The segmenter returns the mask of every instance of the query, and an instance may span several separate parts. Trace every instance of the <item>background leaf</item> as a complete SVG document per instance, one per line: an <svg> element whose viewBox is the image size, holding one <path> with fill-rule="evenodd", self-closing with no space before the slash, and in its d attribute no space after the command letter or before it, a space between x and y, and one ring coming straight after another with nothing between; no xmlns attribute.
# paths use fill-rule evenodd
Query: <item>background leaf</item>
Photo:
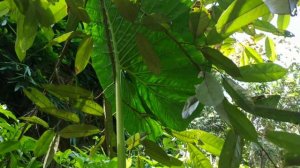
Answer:
<svg viewBox="0 0 300 168"><path fill-rule="evenodd" d="M91 53L92 55L93 43L92 38L88 36L89 37L84 38L81 42L77 51L76 57L75 60L75 73L78 74L84 70L88 63L90 59Z"/></svg>
<svg viewBox="0 0 300 168"><path fill-rule="evenodd" d="M58 133L61 137L66 138L84 137L96 134L100 132L100 130L96 127L92 125L81 124L77 124L75 125L70 125L66 127L59 131L59 133Z"/></svg>

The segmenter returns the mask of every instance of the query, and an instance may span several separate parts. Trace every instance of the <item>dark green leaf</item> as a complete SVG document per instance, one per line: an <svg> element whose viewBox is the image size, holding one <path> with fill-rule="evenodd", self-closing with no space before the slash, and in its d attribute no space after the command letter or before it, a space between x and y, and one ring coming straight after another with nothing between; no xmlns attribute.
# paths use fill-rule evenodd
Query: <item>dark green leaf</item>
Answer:
<svg viewBox="0 0 300 168"><path fill-rule="evenodd" d="M235 102L238 105L242 108L247 111L248 110L253 110L254 106L254 104L250 97L249 96L246 92L246 90L232 80L228 78L223 78L223 87L224 87L226 91L231 97Z"/></svg>
<svg viewBox="0 0 300 168"><path fill-rule="evenodd" d="M40 118L36 116L32 116L30 117L20 117L21 120L23 120L33 123L38 124L46 128L50 127L49 126L48 123L43 120Z"/></svg>
<svg viewBox="0 0 300 168"><path fill-rule="evenodd" d="M272 119L276 121L288 122L298 124L300 124L300 114L299 112L295 112L273 108L262 106L255 106L254 110L250 112L249 110L249 112L255 115L265 118Z"/></svg>
<svg viewBox="0 0 300 168"><path fill-rule="evenodd" d="M88 114L99 116L103 116L103 109L99 104L92 100L82 99L77 99L75 104L72 106L75 108L82 111L83 112L87 113Z"/></svg>
<svg viewBox="0 0 300 168"><path fill-rule="evenodd" d="M224 140L214 135L204 131L200 130L189 130L180 132L174 131L172 131L172 135L178 139L179 140L187 143L194 144L205 150L210 153L216 156L219 156L221 152L222 147L224 143Z"/></svg>
<svg viewBox="0 0 300 168"><path fill-rule="evenodd" d="M300 147L300 135L299 135L292 133L285 132L279 131L267 131L266 134L266 138L270 141L278 146L283 148L290 152L300 154L299 145Z"/></svg>
<svg viewBox="0 0 300 168"><path fill-rule="evenodd" d="M51 107L55 107L55 106L43 93L38 90L34 88L28 88L23 90L26 96L35 104L39 107L42 108Z"/></svg>
<svg viewBox="0 0 300 168"><path fill-rule="evenodd" d="M78 1L78 0L77 1L71 0L66 0L67 5L71 13L75 15L80 21L88 23L90 22L90 18L87 12L84 8L85 1L83 0Z"/></svg>
<svg viewBox="0 0 300 168"><path fill-rule="evenodd" d="M132 22L137 18L139 10L140 4L140 0L114 0L114 2L118 10L123 17L128 20Z"/></svg>
<svg viewBox="0 0 300 168"><path fill-rule="evenodd" d="M49 27L53 24L55 23L55 19L53 14L51 10L49 9L50 3L48 1L44 1L38 0L40 1L34 1L30 4L34 6L35 12L35 16L30 16L33 17L41 24L41 25L45 27Z"/></svg>
<svg viewBox="0 0 300 168"><path fill-rule="evenodd" d="M233 130L230 130L227 134L225 141L220 157L219 164L219 168L239 168L240 163L242 158L242 141L241 137L235 134Z"/></svg>
<svg viewBox="0 0 300 168"><path fill-rule="evenodd" d="M289 166L299 166L300 164L300 154L294 153L286 153L284 156L284 165L288 167Z"/></svg>
<svg viewBox="0 0 300 168"><path fill-rule="evenodd" d="M201 84L196 85L196 96L200 102L201 103L208 106L215 106L219 104L223 101L224 97L222 88L219 83L215 78L215 77L208 73L205 74L205 79L203 80Z"/></svg>
<svg viewBox="0 0 300 168"><path fill-rule="evenodd" d="M13 0L16 6L22 14L25 14L27 11L29 6L30 0L21 0L23 1L17 0Z"/></svg>
<svg viewBox="0 0 300 168"><path fill-rule="evenodd" d="M168 156L166 152L159 146L154 142L149 140L145 140L141 142L144 145L145 149L145 154L149 156L153 159L157 161L162 164L166 165L167 166L181 166L183 163L179 160L175 158Z"/></svg>
<svg viewBox="0 0 300 168"><path fill-rule="evenodd" d="M222 14L219 19L216 25L217 31L222 33L225 34L231 34L238 30L242 27L250 23L260 17L265 15L270 12L269 11L267 7L262 0L235 0Z"/></svg>
<svg viewBox="0 0 300 168"><path fill-rule="evenodd" d="M157 31L164 31L165 29L169 29L170 25L169 27L169 22L167 18L162 15L158 14L154 14L156 13L148 15L147 15L143 17L142 24L146 27L152 30Z"/></svg>
<svg viewBox="0 0 300 168"><path fill-rule="evenodd" d="M44 132L41 136L36 143L35 150L34 148L34 153L35 157L39 157L43 155L48 151L50 144L52 141L55 135L55 132L52 130L48 130Z"/></svg>
<svg viewBox="0 0 300 168"><path fill-rule="evenodd" d="M40 110L44 112L54 116L58 118L60 118L66 121L70 121L75 123L79 123L80 121L80 120L77 114L70 112L62 110L55 108L40 108Z"/></svg>
<svg viewBox="0 0 300 168"><path fill-rule="evenodd" d="M255 29L260 30L271 33L275 35L287 37L292 37L294 36L293 33L290 32L285 30L283 31L278 29L268 21L258 20L256 20L253 24L255 28Z"/></svg>
<svg viewBox="0 0 300 168"><path fill-rule="evenodd" d="M226 111L231 124L236 132L248 140L253 142L257 142L257 138L258 136L254 126L253 125L243 112L242 112L235 106L231 104L225 99L223 102L223 106L225 111Z"/></svg>
<svg viewBox="0 0 300 168"><path fill-rule="evenodd" d="M151 44L143 35L138 33L136 36L136 43L139 50L142 56L145 63L148 67L150 71L156 74L159 74L160 72L160 61L156 53Z"/></svg>
<svg viewBox="0 0 300 168"><path fill-rule="evenodd" d="M195 146L191 144L188 144L188 150L190 154L190 159L192 163L193 167L206 168L212 168L212 166L208 158Z"/></svg>
<svg viewBox="0 0 300 168"><path fill-rule="evenodd" d="M202 8L194 7L190 13L189 20L189 26L190 30L192 33L194 37L194 38L198 37L204 33L210 22L210 15L206 9L204 8Z"/></svg>
<svg viewBox="0 0 300 168"><path fill-rule="evenodd" d="M277 107L281 97L280 95L269 95L271 96L261 98L259 95L259 97L255 97L253 98L255 105L264 106L272 108L276 108Z"/></svg>
<svg viewBox="0 0 300 168"><path fill-rule="evenodd" d="M207 47L206 47L202 49L201 49L206 59L213 63L215 66L219 68L224 70L225 72L234 77L238 77L241 76L239 69L230 59L225 56L220 52L218 50Z"/></svg>
<svg viewBox="0 0 300 168"><path fill-rule="evenodd" d="M64 128L58 133L61 137L66 138L84 137L96 134L98 134L100 131L96 126L83 124L78 124L74 125L70 125Z"/></svg>
<svg viewBox="0 0 300 168"><path fill-rule="evenodd" d="M241 67L240 66L240 70L242 77L236 77L237 80L248 82L268 82L277 80L285 76L287 72L287 70L279 65L272 63L262 63L258 64L254 64Z"/></svg>
<svg viewBox="0 0 300 168"><path fill-rule="evenodd" d="M267 37L265 41L265 45L266 55L269 59L269 60L273 62L277 60L277 55L275 49L275 45L273 41L273 40L268 37Z"/></svg>
<svg viewBox="0 0 300 168"><path fill-rule="evenodd" d="M0 155L2 155L12 151L16 150L20 148L20 142L18 141L13 141L9 140L9 141L0 142Z"/></svg>
<svg viewBox="0 0 300 168"><path fill-rule="evenodd" d="M91 53L92 55L93 43L92 38L89 36L88 36L82 40L77 51L76 57L75 60L75 73L78 74L84 70L88 63L90 59Z"/></svg>
<svg viewBox="0 0 300 168"><path fill-rule="evenodd" d="M93 98L93 93L81 87L77 86L67 85L63 85L47 84L42 86L49 92L55 95L55 96L62 97L68 97L74 99L82 98L91 99Z"/></svg>

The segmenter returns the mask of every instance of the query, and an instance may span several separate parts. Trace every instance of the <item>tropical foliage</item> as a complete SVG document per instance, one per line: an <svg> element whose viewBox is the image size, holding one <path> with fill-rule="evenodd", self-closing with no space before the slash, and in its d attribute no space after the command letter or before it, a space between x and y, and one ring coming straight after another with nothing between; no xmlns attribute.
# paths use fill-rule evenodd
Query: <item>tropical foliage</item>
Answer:
<svg viewBox="0 0 300 168"><path fill-rule="evenodd" d="M266 0L203 0L199 1L181 0L40 0L2 0L0 4L1 30L0 59L1 96L0 101L3 105L0 109L0 160L2 167L149 167L230 167L251 166L245 155L251 155L247 150L250 144L260 148L274 167L297 165L299 160L300 135L286 130L276 130L274 126L259 130L255 122L256 118L268 119L298 127L300 120L300 112L277 108L282 94L270 94L263 91L256 95L251 94L245 87L246 83L266 83L284 78L289 70L276 63L278 57L275 44L270 34L286 37L293 37L292 32L287 31L290 15L294 15L297 1L288 1L277 4ZM212 131L202 126L198 129L187 129L191 122L205 112L211 114L219 123L219 130ZM283 149L283 163L274 161L263 145L267 141ZM258 52L252 43L265 39L264 54ZM240 42L237 35L251 36L252 41L247 43ZM270 23L274 15L278 15L276 27ZM242 52L235 51L238 45ZM204 123L198 120L198 126Z"/></svg>

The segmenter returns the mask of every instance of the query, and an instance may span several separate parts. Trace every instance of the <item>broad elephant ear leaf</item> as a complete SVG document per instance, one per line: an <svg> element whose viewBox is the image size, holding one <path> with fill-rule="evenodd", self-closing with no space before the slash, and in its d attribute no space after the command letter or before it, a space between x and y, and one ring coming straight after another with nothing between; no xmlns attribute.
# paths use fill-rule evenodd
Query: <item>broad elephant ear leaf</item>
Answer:
<svg viewBox="0 0 300 168"><path fill-rule="evenodd" d="M123 108L125 119L125 126L128 131L133 134L137 132L146 132L150 134L150 139L162 133L160 124L164 125L177 130L182 130L186 128L191 120L201 111L202 105L187 119L182 118L181 111L187 98L194 93L194 85L200 82L197 78L198 71L184 55L184 53L173 40L168 37L164 32L156 31L152 31L145 27L143 20L136 19L134 24L126 19L118 13L116 6L109 0L102 0L100 7L97 0L89 0L86 8L92 20L87 27L87 31L93 37L94 45L94 50L92 56L92 64L95 70L101 85L105 90L104 94L111 103L113 108L115 104L113 87L114 83L114 67L115 65L114 58L118 56L122 69L121 76L122 80L123 104ZM168 0L164 1L156 0L144 0L139 8L147 14L153 13L165 16L172 25L184 26L184 24L188 25L188 18L190 7L192 2L188 0L178 1ZM156 54L147 55L140 52L142 47L136 44L136 36L138 33L143 35L151 45ZM160 66L155 65L149 60L153 58L160 62ZM158 71L160 67L160 73L156 74L150 71ZM193 59L197 56L192 55ZM149 68L151 64L152 70Z"/></svg>

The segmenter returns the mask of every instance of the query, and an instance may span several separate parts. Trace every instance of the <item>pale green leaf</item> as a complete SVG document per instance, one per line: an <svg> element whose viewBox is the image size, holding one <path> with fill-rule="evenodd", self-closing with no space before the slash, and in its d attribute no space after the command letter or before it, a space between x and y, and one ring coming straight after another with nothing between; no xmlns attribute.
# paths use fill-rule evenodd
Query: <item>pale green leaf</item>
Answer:
<svg viewBox="0 0 300 168"><path fill-rule="evenodd" d="M151 44L144 35L138 33L136 36L136 43L138 48L145 63L148 67L150 71L156 74L159 74L160 72L160 61L156 53Z"/></svg>
<svg viewBox="0 0 300 168"><path fill-rule="evenodd" d="M92 100L84 99L77 99L75 105L74 103L73 107L85 113L97 116L103 116L104 112L102 107L99 104Z"/></svg>
<svg viewBox="0 0 300 168"><path fill-rule="evenodd" d="M248 82L267 82L274 81L280 79L286 75L287 74L287 70L279 65L272 63L261 63L259 64L254 64L241 67L240 66L240 70L242 77L237 77L238 80Z"/></svg>
<svg viewBox="0 0 300 168"><path fill-rule="evenodd" d="M238 30L242 27L250 23L260 17L265 15L269 13L269 11L267 7L262 0L235 0L222 14L219 19L216 25L217 30L220 34L221 31L224 34L231 34Z"/></svg>
<svg viewBox="0 0 300 168"><path fill-rule="evenodd" d="M88 36L82 40L77 51L76 57L75 60L75 73L78 74L84 70L88 63L90 59L92 53L93 47L93 42L91 37L89 36Z"/></svg>
<svg viewBox="0 0 300 168"><path fill-rule="evenodd" d="M20 142L18 141L14 141L10 140L8 141L0 142L0 155L2 155L12 151L14 151L20 148Z"/></svg>
<svg viewBox="0 0 300 168"><path fill-rule="evenodd" d="M6 110L1 107L1 104L0 107L0 114L2 114L8 118L10 118L16 121L17 121L17 119L15 115L10 111Z"/></svg>
<svg viewBox="0 0 300 168"><path fill-rule="evenodd" d="M201 84L199 84L195 86L196 88L195 93L196 91L196 96L200 102L201 103L208 106L215 106L219 104L223 101L224 97L222 88L218 81L215 78L215 77L208 73L207 74L206 72L205 77Z"/></svg>
<svg viewBox="0 0 300 168"><path fill-rule="evenodd" d="M36 143L35 150L34 148L34 153L35 157L39 157L43 155L48 151L50 144L53 139L54 135L55 137L55 132L52 130L46 130L41 136Z"/></svg>
<svg viewBox="0 0 300 168"><path fill-rule="evenodd" d="M26 96L36 105L40 108L53 107L55 107L55 105L41 92L39 90L35 88L29 87L31 88L28 88L23 90Z"/></svg>
<svg viewBox="0 0 300 168"><path fill-rule="evenodd" d="M72 138L83 137L90 136L96 134L97 134L101 131L96 126L83 124L78 124L74 125L70 125L66 127L59 131L59 135L64 138Z"/></svg>
<svg viewBox="0 0 300 168"><path fill-rule="evenodd" d="M300 154L299 145L300 147L300 135L293 133L284 132L280 131L267 131L266 134L266 138L270 141L278 146L283 148L290 152Z"/></svg>
<svg viewBox="0 0 300 168"><path fill-rule="evenodd" d="M201 148L212 154L216 156L220 156L221 151L224 143L224 140L210 133L200 130L188 130L180 132L174 131L172 131L172 135L178 139L179 140L188 143L195 144Z"/></svg>
<svg viewBox="0 0 300 168"><path fill-rule="evenodd" d="M264 62L261 56L257 51L252 48L248 46L245 46L245 54L250 58L254 59L256 63L262 63ZM246 63L245 65L247 65Z"/></svg>
<svg viewBox="0 0 300 168"><path fill-rule="evenodd" d="M242 141L241 137L235 134L233 130L230 130L227 134L225 141L220 158L218 166L220 167L218 168L239 168L240 163L242 158Z"/></svg>
<svg viewBox="0 0 300 168"><path fill-rule="evenodd" d="M1 1L0 4L0 17L2 17L2 16L7 14L9 11L10 10L9 5L7 1Z"/></svg>
<svg viewBox="0 0 300 168"><path fill-rule="evenodd" d="M290 15L278 15L277 22L277 28L281 30L286 30L288 27L290 23Z"/></svg>
<svg viewBox="0 0 300 168"><path fill-rule="evenodd" d="M49 126L47 122L36 116L32 116L30 117L20 117L21 120L23 120L33 123L38 124L46 128L49 128Z"/></svg>
<svg viewBox="0 0 300 168"><path fill-rule="evenodd" d="M66 85L65 85L47 84L42 86L49 92L54 95L58 97L66 97L74 99L82 98L89 99L93 99L93 93L83 88L78 86Z"/></svg>
<svg viewBox="0 0 300 168"><path fill-rule="evenodd" d="M70 121L75 123L79 123L80 121L80 120L77 114L63 110L62 110L55 108L49 108L45 107L47 108L40 108L41 111L47 113L56 117L62 119L66 121Z"/></svg>
<svg viewBox="0 0 300 168"><path fill-rule="evenodd" d="M269 60L273 62L277 60L277 55L274 42L273 41L273 40L268 37L265 39L265 45L266 55L269 59Z"/></svg>
<svg viewBox="0 0 300 168"><path fill-rule="evenodd" d="M240 66L244 66L249 64L250 63L250 59L248 55L247 55L245 51L242 53L242 55L240 59Z"/></svg>
<svg viewBox="0 0 300 168"><path fill-rule="evenodd" d="M190 160L193 166L193 167L206 168L212 168L212 165L211 165L209 160L197 147L192 144L188 144L188 151L190 154Z"/></svg>
<svg viewBox="0 0 300 168"><path fill-rule="evenodd" d="M63 19L63 18L67 16L68 12L67 14L67 5L65 1L66 0L59 0L53 4L52 3L49 7L49 9L53 15L54 19L54 23L56 23Z"/></svg>

